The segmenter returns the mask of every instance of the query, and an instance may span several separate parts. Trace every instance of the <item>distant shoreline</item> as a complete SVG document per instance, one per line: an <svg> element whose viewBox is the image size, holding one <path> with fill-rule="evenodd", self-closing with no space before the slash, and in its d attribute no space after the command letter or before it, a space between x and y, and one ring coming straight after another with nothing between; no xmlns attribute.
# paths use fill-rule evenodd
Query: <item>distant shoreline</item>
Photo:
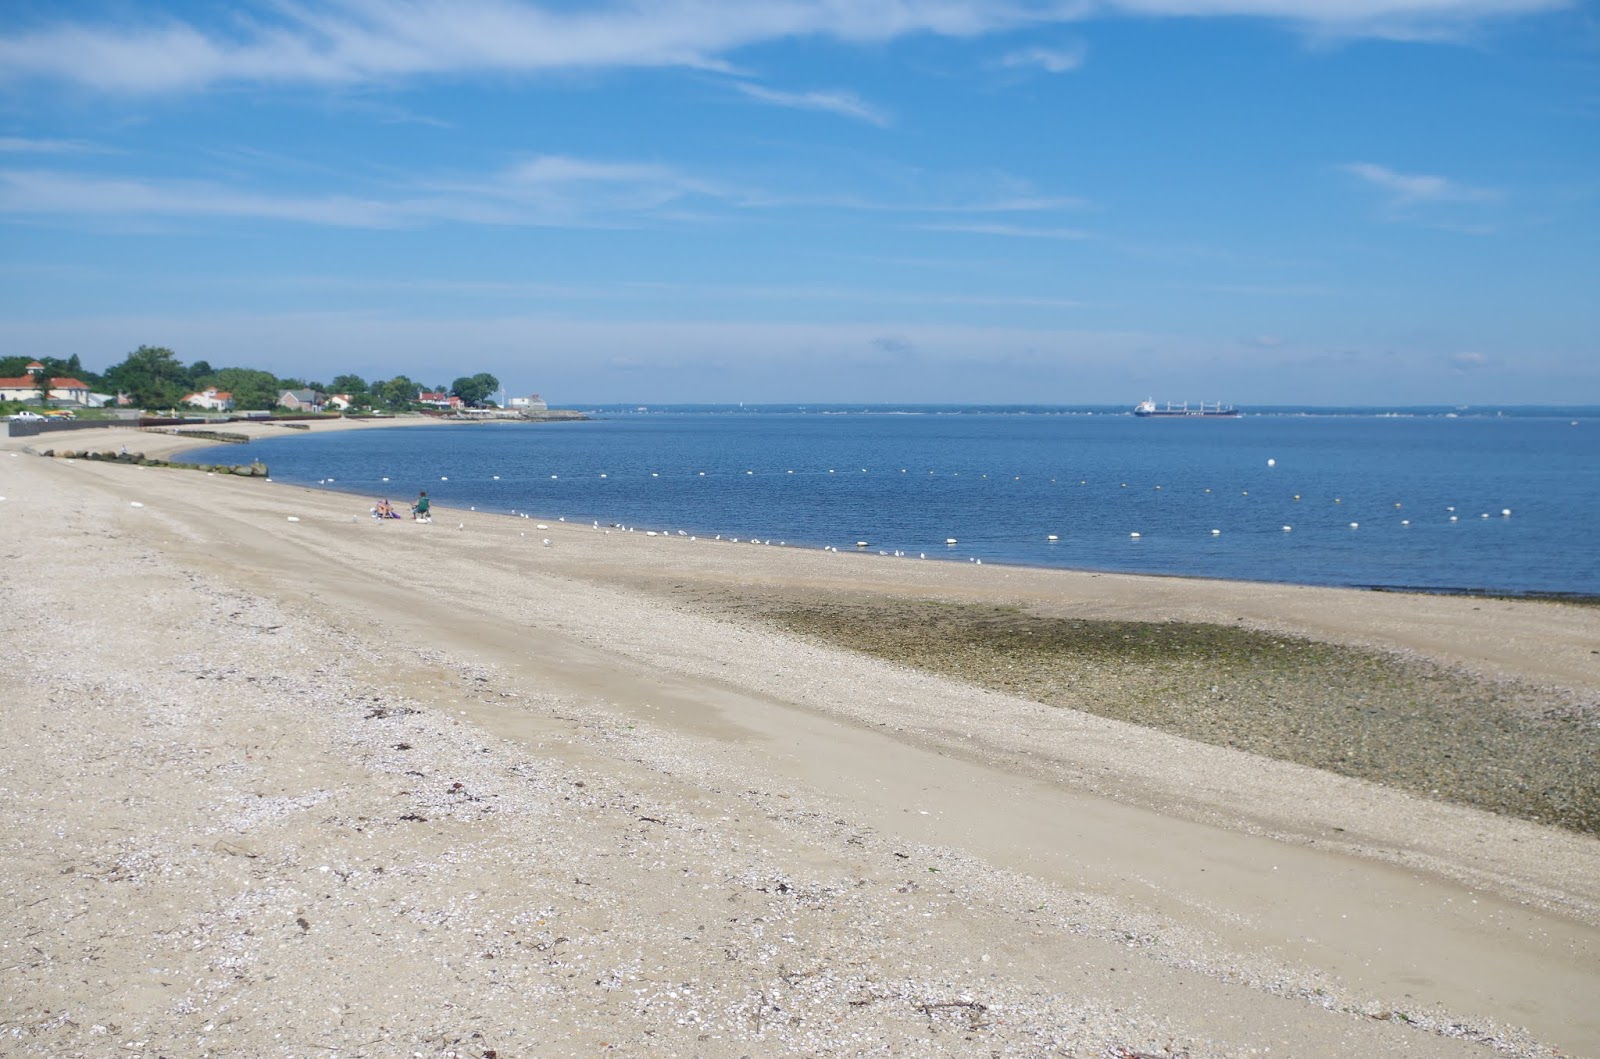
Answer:
<svg viewBox="0 0 1600 1059"><path fill-rule="evenodd" d="M984 564L1006 570L1033 571L1064 571L1096 576L1135 576L1198 582L1223 582L1247 585L1301 587L1313 589L1340 588L1374 593L1521 601L1588 607L1600 606L1600 594L1538 590L1519 591L1469 586L1425 586L1378 583L1337 585L1279 579L1222 577L1203 574L1156 571L1134 571L1086 566L1049 566L995 559ZM398 427L477 425L483 423L513 423L519 420L468 420L424 415L381 419L343 419L309 423L310 430L258 429L250 432L253 440L302 436L311 433L342 433L350 430ZM142 436L172 439L164 444L142 446L150 454L165 459L193 451L218 447L215 440L145 431ZM333 487L305 482L269 482L275 485L289 485L360 498L369 498L376 490ZM522 514L472 509L478 514L518 520ZM551 522L564 522L565 516L527 513L532 517ZM435 502L436 511L467 510L450 504ZM652 529L663 534L669 531L665 526L632 527L628 531ZM792 550L811 550L813 543L789 545ZM875 553L840 552L862 558L875 557ZM622 528L621 522L602 522L610 528ZM553 421L577 421L565 416ZM944 564L950 562L936 557L932 561ZM703 532L708 535L718 532L712 528ZM229 427L250 425L240 422Z"/></svg>

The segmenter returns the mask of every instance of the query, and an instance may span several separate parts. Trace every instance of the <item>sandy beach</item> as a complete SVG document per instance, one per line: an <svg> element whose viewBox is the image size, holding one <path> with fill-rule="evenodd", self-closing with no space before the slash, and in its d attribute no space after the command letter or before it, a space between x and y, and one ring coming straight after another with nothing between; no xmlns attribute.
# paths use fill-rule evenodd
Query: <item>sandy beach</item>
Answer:
<svg viewBox="0 0 1600 1059"><path fill-rule="evenodd" d="M432 525L369 519L369 500L247 478L31 455L49 446L174 455L194 439L110 429L0 441L1 602L10 660L0 675L0 1054L11 1056L1074 1056L1600 1056L1600 838L1468 785L1427 787L1428 770L1403 767L1463 731L1488 755L1497 736L1535 748L1505 784L1539 784L1539 733L1566 724L1570 781L1600 720L1600 607L902 561L437 509ZM1292 757L1323 739L1312 727L1298 748L1208 728L1205 702L1164 692L1165 671L1113 653L1053 663L1048 687L973 659L947 668L869 630L933 608L944 614L1230 629L1228 644L1311 644L1328 673L1357 656L1397 678L1383 691L1358 668L1336 703L1386 713L1414 688L1443 689L1432 713L1386 732L1362 773ZM1294 664L1245 707L1298 697ZM344 421L313 430L395 427Z"/></svg>

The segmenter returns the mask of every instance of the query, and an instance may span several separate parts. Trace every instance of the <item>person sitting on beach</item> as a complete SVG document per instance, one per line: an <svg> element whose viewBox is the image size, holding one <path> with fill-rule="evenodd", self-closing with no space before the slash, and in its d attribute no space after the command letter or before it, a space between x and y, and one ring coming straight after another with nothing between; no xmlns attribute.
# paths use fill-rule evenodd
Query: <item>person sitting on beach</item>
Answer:
<svg viewBox="0 0 1600 1059"><path fill-rule="evenodd" d="M419 521L431 521L430 504L426 491L421 491L417 502L413 508L413 519Z"/></svg>
<svg viewBox="0 0 1600 1059"><path fill-rule="evenodd" d="M382 498L378 503L373 510L374 517L380 519L397 519L400 517L387 498Z"/></svg>

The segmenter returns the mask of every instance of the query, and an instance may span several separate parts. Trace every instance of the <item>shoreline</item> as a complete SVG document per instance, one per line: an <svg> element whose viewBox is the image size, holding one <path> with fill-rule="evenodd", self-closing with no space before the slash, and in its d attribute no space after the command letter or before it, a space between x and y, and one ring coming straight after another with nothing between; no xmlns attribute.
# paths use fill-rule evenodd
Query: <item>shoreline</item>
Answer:
<svg viewBox="0 0 1600 1059"><path fill-rule="evenodd" d="M1219 578L1201 573L1159 572L1080 566L1044 566L998 559L984 559L984 565L1027 571L1059 571L1082 574L1181 579L1207 582L1220 580L1235 584L1283 586L1484 599L1506 599L1565 604L1576 606L1600 606L1600 594L1532 589L1524 590L1470 586L1426 586L1395 584L1357 583L1344 584L1266 579ZM351 427L340 427L334 423L322 425L323 431L392 425L411 425L421 422L445 425L467 422L433 417L420 417L395 424L393 420L371 421L348 421ZM216 446L215 441L197 441L192 444L167 450L170 455ZM318 486L318 490L356 497L368 497L370 492ZM677 527L625 527L628 532L653 530L662 534L672 533ZM712 527L695 531L697 536L727 535L730 531ZM824 548L824 541L784 545L801 549ZM258 432L251 440L285 437L282 432ZM485 510L478 513L518 519L519 514L513 511L498 512ZM532 517L552 521L565 521L565 517L546 512ZM838 555L878 556L875 552L839 550ZM602 524L613 529L625 528L623 523L611 522ZM440 511L462 510L451 506L436 504ZM311 489L311 483L290 482L285 483ZM953 562L935 555L929 558L935 562Z"/></svg>
<svg viewBox="0 0 1600 1059"><path fill-rule="evenodd" d="M779 632L692 598L750 591L979 603L1065 619L1200 622L1372 647L1499 679L1559 688L1591 703L1600 691L1600 618L1590 609L1511 601L954 564L836 563L819 551L694 542L453 510L430 526L375 523L345 495L307 487L20 455L0 451L0 523L17 568L60 571L7 584L6 636L19 650L1 679L0 786L19 795L0 814L0 848L18 868L10 933L34 939L0 974L0 1035L27 1056L95 1051L94 1025L171 1055L204 1038L221 1050L420 1048L562 1054L604 1045L640 1054L860 1053L893 1045L925 1055L1186 1050L1191 1054L1549 1055L1600 1052L1600 1029L1587 1002L1600 988L1600 841L992 690ZM91 982L79 982L84 951L102 953Z"/></svg>

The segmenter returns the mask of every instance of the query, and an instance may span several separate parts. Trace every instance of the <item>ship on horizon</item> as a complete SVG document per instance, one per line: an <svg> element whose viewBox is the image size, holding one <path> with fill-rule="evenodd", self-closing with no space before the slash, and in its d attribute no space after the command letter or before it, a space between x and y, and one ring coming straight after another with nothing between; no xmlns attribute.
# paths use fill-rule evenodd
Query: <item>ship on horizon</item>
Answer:
<svg viewBox="0 0 1600 1059"><path fill-rule="evenodd" d="M1133 414L1139 417L1237 417L1241 414L1234 406L1215 403L1200 402L1196 407L1192 407L1186 402L1176 406L1169 402L1162 407L1158 407L1154 400L1148 398L1134 407Z"/></svg>

